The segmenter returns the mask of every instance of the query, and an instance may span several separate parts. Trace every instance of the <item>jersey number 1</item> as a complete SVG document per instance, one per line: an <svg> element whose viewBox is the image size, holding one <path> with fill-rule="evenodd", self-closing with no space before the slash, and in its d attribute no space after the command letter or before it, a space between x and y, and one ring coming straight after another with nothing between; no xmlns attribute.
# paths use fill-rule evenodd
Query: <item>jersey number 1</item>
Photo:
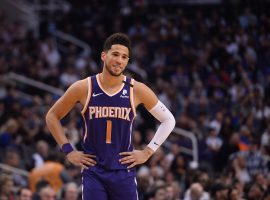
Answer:
<svg viewBox="0 0 270 200"><path fill-rule="evenodd" d="M112 121L111 120L107 120L107 124L106 135L106 142L107 144L111 144L111 137L112 125Z"/></svg>

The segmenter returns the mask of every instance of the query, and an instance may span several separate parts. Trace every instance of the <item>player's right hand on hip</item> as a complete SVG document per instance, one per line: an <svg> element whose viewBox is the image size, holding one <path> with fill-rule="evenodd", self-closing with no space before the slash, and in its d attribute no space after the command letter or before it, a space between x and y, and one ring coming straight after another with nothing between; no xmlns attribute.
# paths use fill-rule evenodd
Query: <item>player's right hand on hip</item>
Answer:
<svg viewBox="0 0 270 200"><path fill-rule="evenodd" d="M75 151L75 150L66 155L67 160L76 166L78 166L82 168L83 169L88 169L89 166L95 166L97 164L95 160L93 160L97 157L95 155L85 154L84 152L80 151Z"/></svg>

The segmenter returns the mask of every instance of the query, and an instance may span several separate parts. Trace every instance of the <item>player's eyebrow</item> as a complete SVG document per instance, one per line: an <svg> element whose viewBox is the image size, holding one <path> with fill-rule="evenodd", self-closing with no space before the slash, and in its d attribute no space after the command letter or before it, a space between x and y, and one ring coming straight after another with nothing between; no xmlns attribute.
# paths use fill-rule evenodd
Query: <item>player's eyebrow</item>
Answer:
<svg viewBox="0 0 270 200"><path fill-rule="evenodd" d="M119 51L112 51L112 53L116 53L121 54ZM129 58L129 56L127 54L123 53L123 55Z"/></svg>

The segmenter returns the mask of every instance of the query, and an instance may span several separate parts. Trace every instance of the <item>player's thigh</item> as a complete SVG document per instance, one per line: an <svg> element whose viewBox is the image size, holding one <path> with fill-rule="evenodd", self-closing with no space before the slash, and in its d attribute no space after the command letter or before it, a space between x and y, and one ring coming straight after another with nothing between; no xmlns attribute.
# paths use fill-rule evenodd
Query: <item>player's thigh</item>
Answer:
<svg viewBox="0 0 270 200"><path fill-rule="evenodd" d="M137 185L135 177L129 177L125 179L117 182L116 184L112 184L109 189L109 192L110 200L138 200L137 187Z"/></svg>
<svg viewBox="0 0 270 200"><path fill-rule="evenodd" d="M82 178L82 199L87 200L109 200L107 192L104 186L100 180L93 174L91 172L89 173L83 173Z"/></svg>

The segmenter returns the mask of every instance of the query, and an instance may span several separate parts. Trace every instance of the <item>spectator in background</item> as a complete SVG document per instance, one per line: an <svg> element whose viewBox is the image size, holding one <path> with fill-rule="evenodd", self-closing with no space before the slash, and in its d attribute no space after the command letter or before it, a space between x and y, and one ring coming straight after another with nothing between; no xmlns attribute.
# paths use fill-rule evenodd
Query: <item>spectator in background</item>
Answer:
<svg viewBox="0 0 270 200"><path fill-rule="evenodd" d="M231 200L243 200L241 193L235 188L230 188L228 194L228 199Z"/></svg>
<svg viewBox="0 0 270 200"><path fill-rule="evenodd" d="M67 137L72 145L74 146L78 145L76 144L79 143L79 132L76 126L76 121L70 121L66 126L65 131L65 135L66 133Z"/></svg>
<svg viewBox="0 0 270 200"><path fill-rule="evenodd" d="M42 188L41 189L39 193L39 200L56 200L57 198L56 192L54 190L51 186L48 185Z"/></svg>
<svg viewBox="0 0 270 200"><path fill-rule="evenodd" d="M199 170L198 173L197 178L194 179L194 182L197 182L201 184L204 190L204 191L208 191L210 182L211 180L210 175L207 171Z"/></svg>
<svg viewBox="0 0 270 200"><path fill-rule="evenodd" d="M49 182L43 179L42 179L38 181L36 185L36 189L34 193L33 191L33 200L40 200L40 196L39 196L41 189L43 189L45 187L50 186Z"/></svg>
<svg viewBox="0 0 270 200"><path fill-rule="evenodd" d="M178 182L182 185L183 185L185 179L187 168L187 161L183 155L184 154L180 153L179 154L178 153L172 162L171 167L170 171L171 170L175 177Z"/></svg>
<svg viewBox="0 0 270 200"><path fill-rule="evenodd" d="M150 189L149 186L153 184L153 180L149 173L149 169L147 168L146 167L144 172L141 167L139 171L138 171L136 179L137 179L138 185L137 192L138 190L138 196L140 200L147 200L148 196L150 191L148 190Z"/></svg>
<svg viewBox="0 0 270 200"><path fill-rule="evenodd" d="M239 133L235 132L231 134L227 141L225 138L224 142L221 147L218 153L217 152L216 161L216 170L220 172L224 169L224 166L228 166L229 165L229 161L230 155L235 153L239 151L239 142L240 138L239 137Z"/></svg>
<svg viewBox="0 0 270 200"><path fill-rule="evenodd" d="M19 187L17 198L17 200L32 200L32 192L29 188L25 187L21 187L20 189Z"/></svg>
<svg viewBox="0 0 270 200"><path fill-rule="evenodd" d="M160 186L156 188L155 189L153 193L153 198L150 198L150 200L168 200L167 195L166 186L162 185L163 186Z"/></svg>
<svg viewBox="0 0 270 200"><path fill-rule="evenodd" d="M248 8L245 8L244 12L239 18L239 22L242 28L248 28L250 26L254 26L256 25L258 20L256 16L252 13L251 9L247 7Z"/></svg>
<svg viewBox="0 0 270 200"><path fill-rule="evenodd" d="M51 68L53 68L57 67L57 66L61 60L61 56L57 48L53 38L47 38L47 40L41 44L40 48L41 54L42 56Z"/></svg>
<svg viewBox="0 0 270 200"><path fill-rule="evenodd" d="M21 157L17 149L11 147L7 149L6 150L3 161L4 164L17 168L20 168L21 161Z"/></svg>
<svg viewBox="0 0 270 200"><path fill-rule="evenodd" d="M218 155L218 151L219 153L221 146L222 148L223 140L217 135L217 131L215 128L209 127L209 129L207 135L205 139L203 151L201 152L203 157L202 156L202 160L206 161L205 164L206 167L210 170L214 170L214 168L218 165L217 161L219 160Z"/></svg>
<svg viewBox="0 0 270 200"><path fill-rule="evenodd" d="M251 177L249 173L248 172L246 161L244 157L240 155L239 155L232 161L232 165L235 175L236 179L243 185L250 182L251 181Z"/></svg>
<svg viewBox="0 0 270 200"><path fill-rule="evenodd" d="M219 182L215 183L214 183L211 188L211 198L218 200L227 200L228 196L228 191L229 191L227 187L222 183L217 183Z"/></svg>
<svg viewBox="0 0 270 200"><path fill-rule="evenodd" d="M47 158L48 158L49 154L49 147L48 143L42 140L39 140L36 145L36 153L34 153L32 157L34 162L34 168L43 166L44 163Z"/></svg>
<svg viewBox="0 0 270 200"><path fill-rule="evenodd" d="M267 180L267 176L265 176L261 173L257 173L254 178L254 181L263 188L264 191L266 191L268 187Z"/></svg>
<svg viewBox="0 0 270 200"><path fill-rule="evenodd" d="M75 72L74 74L74 69L70 67L68 67L60 76L60 80L61 84L65 87L63 88L66 88L72 84L73 83L79 80L79 78L77 74Z"/></svg>
<svg viewBox="0 0 270 200"><path fill-rule="evenodd" d="M79 194L79 189L76 183L74 182L70 182L66 183L63 187L62 191L61 192L61 199L64 200L78 200Z"/></svg>
<svg viewBox="0 0 270 200"><path fill-rule="evenodd" d="M169 152L164 156L166 156L165 159L169 166L171 166L172 163L175 158L179 153L180 155L181 149L179 145L178 145L176 141L175 141L171 143L169 147Z"/></svg>
<svg viewBox="0 0 270 200"><path fill-rule="evenodd" d="M13 144L15 143L14 139L16 134L19 127L17 120L10 118L5 124L5 125L1 127L0 132L0 149L2 149L1 151L8 146Z"/></svg>
<svg viewBox="0 0 270 200"><path fill-rule="evenodd" d="M208 193L204 191L204 189L200 183L193 183L186 192L185 195L184 200L210 200L209 194Z"/></svg>
<svg viewBox="0 0 270 200"><path fill-rule="evenodd" d="M260 141L262 146L268 146L270 142L270 126L269 124L263 133L261 137L261 141Z"/></svg>
<svg viewBox="0 0 270 200"><path fill-rule="evenodd" d="M246 197L249 200L257 200L262 199L263 195L265 191L258 183L252 183L249 187L247 192Z"/></svg>
<svg viewBox="0 0 270 200"><path fill-rule="evenodd" d="M269 170L267 166L267 161L265 157L263 156L259 150L259 142L254 139L252 139L250 143L250 146L248 151L244 152L240 152L244 157L246 161L246 165L248 172L251 177L254 177L257 173L261 173L266 176Z"/></svg>
<svg viewBox="0 0 270 200"><path fill-rule="evenodd" d="M178 198L177 197L176 195L175 197L174 189L173 185L166 185L167 199L168 200L174 200L178 199L179 198L179 195Z"/></svg>
<svg viewBox="0 0 270 200"><path fill-rule="evenodd" d="M5 154L3 159L3 163L9 166L16 168L22 168L23 163L22 158L19 151L16 148L10 147L6 149ZM25 180L25 177L20 174L15 173L11 176L15 185L24 186L28 185L27 184L27 180Z"/></svg>
<svg viewBox="0 0 270 200"><path fill-rule="evenodd" d="M167 189L168 191L168 187L172 187L173 191L173 200L180 200L182 195L183 190L181 188L178 182L176 181L172 182L169 186L168 184Z"/></svg>
<svg viewBox="0 0 270 200"><path fill-rule="evenodd" d="M12 177L10 177L6 175L1 174L0 179L0 199L3 200L15 200L15 196L13 192L14 186L14 184L11 178Z"/></svg>

